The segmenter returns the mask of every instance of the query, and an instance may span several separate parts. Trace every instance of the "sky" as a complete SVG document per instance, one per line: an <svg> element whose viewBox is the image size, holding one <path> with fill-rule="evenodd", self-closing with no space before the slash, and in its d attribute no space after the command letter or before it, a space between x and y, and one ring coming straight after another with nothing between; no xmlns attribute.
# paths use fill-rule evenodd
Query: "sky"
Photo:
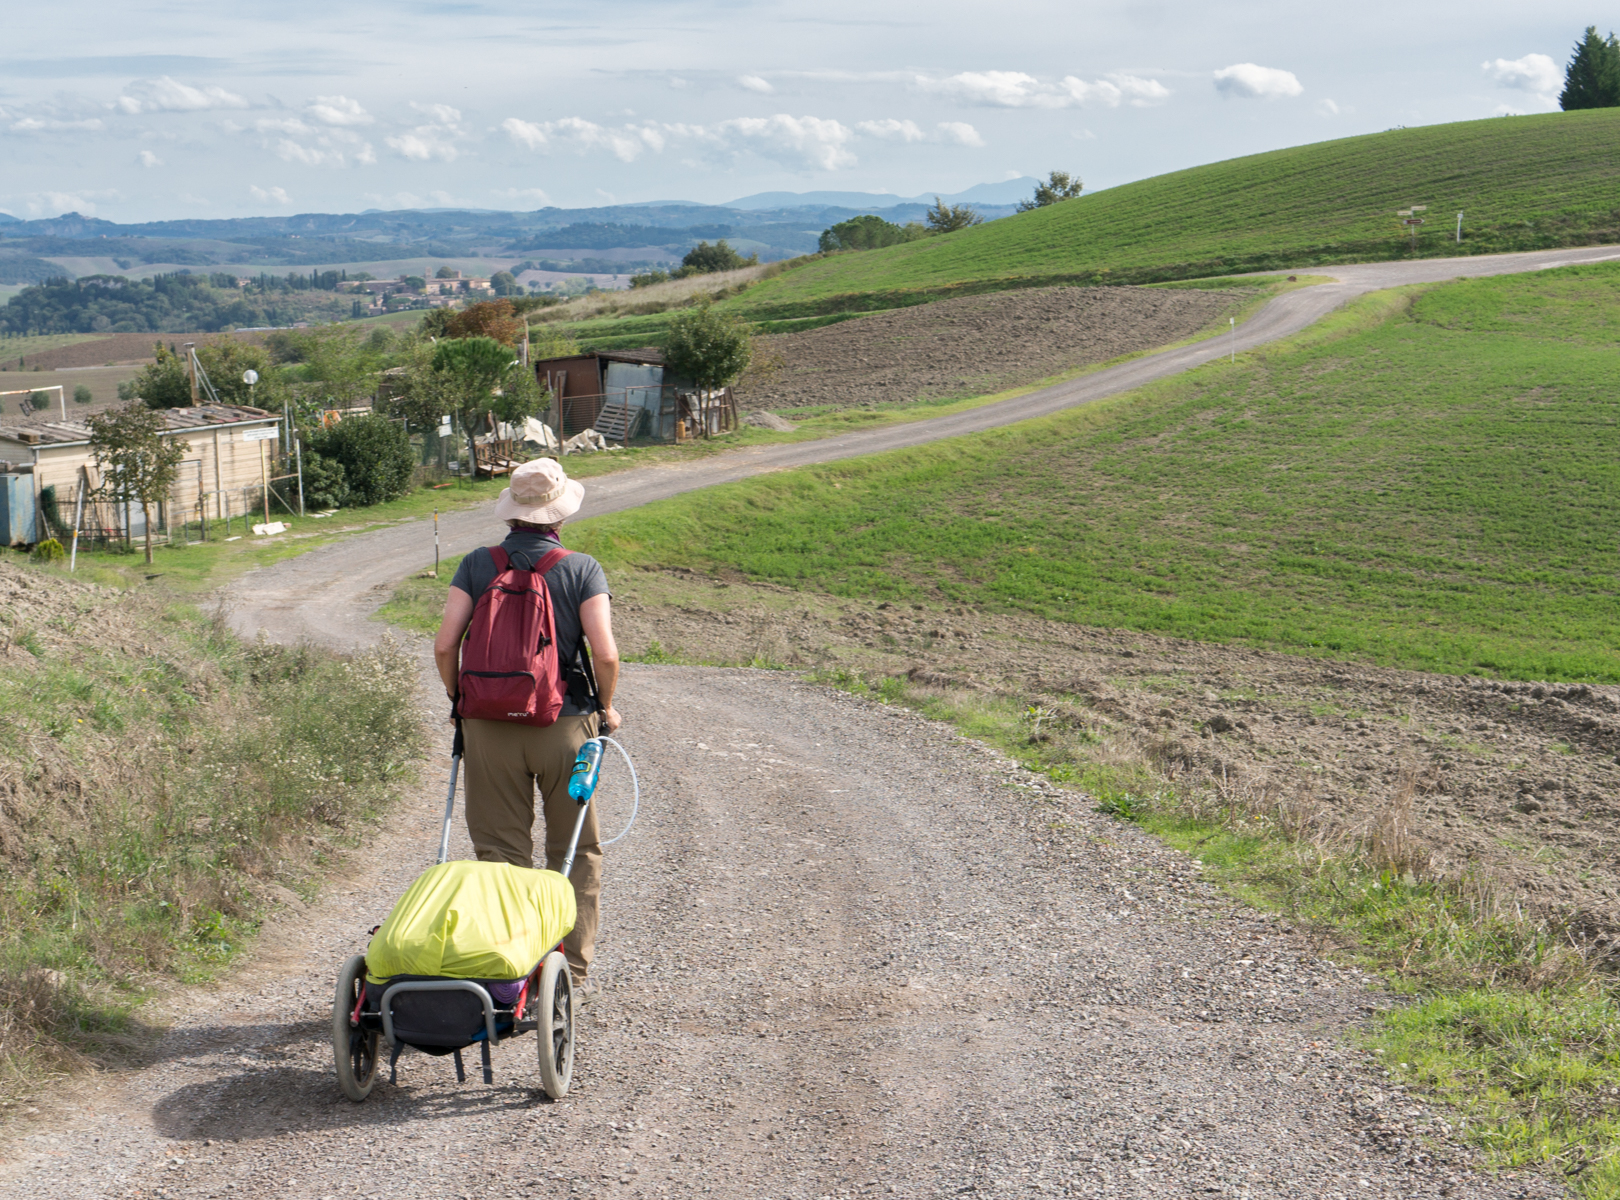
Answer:
<svg viewBox="0 0 1620 1200"><path fill-rule="evenodd" d="M192 0L11 4L0 49L0 211L28 219L71 211L122 221L435 207L525 210L678 199L715 204L761 191L855 190L913 196L1063 169L1083 177L1088 191L1243 154L1386 129L1554 110L1572 45L1595 14L1559 0L1532 5L1486 0L1422 7L1371 0L1352 6L1234 0L1218 5L1171 0L1082 4L1044 0L783 3L748 0L561 0L523 7L470 0L276 0L203 5Z"/></svg>

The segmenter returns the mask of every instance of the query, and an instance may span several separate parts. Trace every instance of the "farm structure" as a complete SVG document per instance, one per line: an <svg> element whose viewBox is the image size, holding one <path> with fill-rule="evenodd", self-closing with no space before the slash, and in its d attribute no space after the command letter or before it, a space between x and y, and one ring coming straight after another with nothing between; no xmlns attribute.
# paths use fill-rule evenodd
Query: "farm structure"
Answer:
<svg viewBox="0 0 1620 1200"><path fill-rule="evenodd" d="M661 349L603 350L537 361L533 366L539 383L554 397L549 422L563 441L588 428L594 428L610 442L622 444L636 438L668 442L708 436L737 427L737 406L729 388L705 392L690 381L678 378L664 363Z"/></svg>
<svg viewBox="0 0 1620 1200"><path fill-rule="evenodd" d="M181 440L187 447L174 490L154 515L154 526L168 531L173 523L237 519L263 508L280 454L281 417L249 406L212 405L162 410L168 426L161 436ZM143 532L143 517L138 503L126 509L107 494L90 450L88 427L82 423L57 421L0 427L0 472L27 477L35 508L35 535L29 541L70 531L80 488L86 489L85 528L92 536L132 535Z"/></svg>

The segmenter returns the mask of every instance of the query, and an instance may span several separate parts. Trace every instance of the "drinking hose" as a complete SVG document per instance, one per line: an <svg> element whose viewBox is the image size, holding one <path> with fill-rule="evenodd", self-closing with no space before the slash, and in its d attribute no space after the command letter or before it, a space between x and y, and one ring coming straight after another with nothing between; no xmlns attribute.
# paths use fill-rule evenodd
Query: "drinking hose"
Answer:
<svg viewBox="0 0 1620 1200"><path fill-rule="evenodd" d="M624 747L614 739L605 735L600 735L599 740L612 745L619 751L630 771L633 787L633 807L629 822L621 832L611 839L599 843L602 847L610 846L623 838L634 825L639 809L639 781L632 760Z"/></svg>

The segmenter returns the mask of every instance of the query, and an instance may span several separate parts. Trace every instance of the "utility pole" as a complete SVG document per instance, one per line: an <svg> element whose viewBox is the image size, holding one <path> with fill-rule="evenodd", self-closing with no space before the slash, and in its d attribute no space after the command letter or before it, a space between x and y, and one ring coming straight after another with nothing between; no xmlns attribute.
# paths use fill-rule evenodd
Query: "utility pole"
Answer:
<svg viewBox="0 0 1620 1200"><path fill-rule="evenodd" d="M438 514L437 510L433 510L433 515L435 550L435 557L434 578L438 577L440 562L440 544Z"/></svg>
<svg viewBox="0 0 1620 1200"><path fill-rule="evenodd" d="M182 347L185 354L186 367L190 390L190 401L192 407L197 407L199 398L199 384L197 370L197 363L194 343L184 343Z"/></svg>

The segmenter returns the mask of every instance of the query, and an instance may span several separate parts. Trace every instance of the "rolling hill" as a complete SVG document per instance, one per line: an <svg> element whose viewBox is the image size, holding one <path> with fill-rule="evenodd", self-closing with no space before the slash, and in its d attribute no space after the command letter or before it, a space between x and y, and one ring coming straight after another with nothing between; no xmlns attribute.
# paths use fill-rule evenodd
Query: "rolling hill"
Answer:
<svg viewBox="0 0 1620 1200"><path fill-rule="evenodd" d="M1264 153L1174 172L946 236L821 259L758 285L731 305L752 318L781 318L889 307L955 294L1052 283L1137 283L1344 261L1390 259L1413 254L1394 212L1414 204L1428 204L1430 222L1420 234L1418 255L1485 253L1620 240L1620 109L1601 109L1403 129ZM1461 245L1452 240L1458 211L1465 212Z"/></svg>

